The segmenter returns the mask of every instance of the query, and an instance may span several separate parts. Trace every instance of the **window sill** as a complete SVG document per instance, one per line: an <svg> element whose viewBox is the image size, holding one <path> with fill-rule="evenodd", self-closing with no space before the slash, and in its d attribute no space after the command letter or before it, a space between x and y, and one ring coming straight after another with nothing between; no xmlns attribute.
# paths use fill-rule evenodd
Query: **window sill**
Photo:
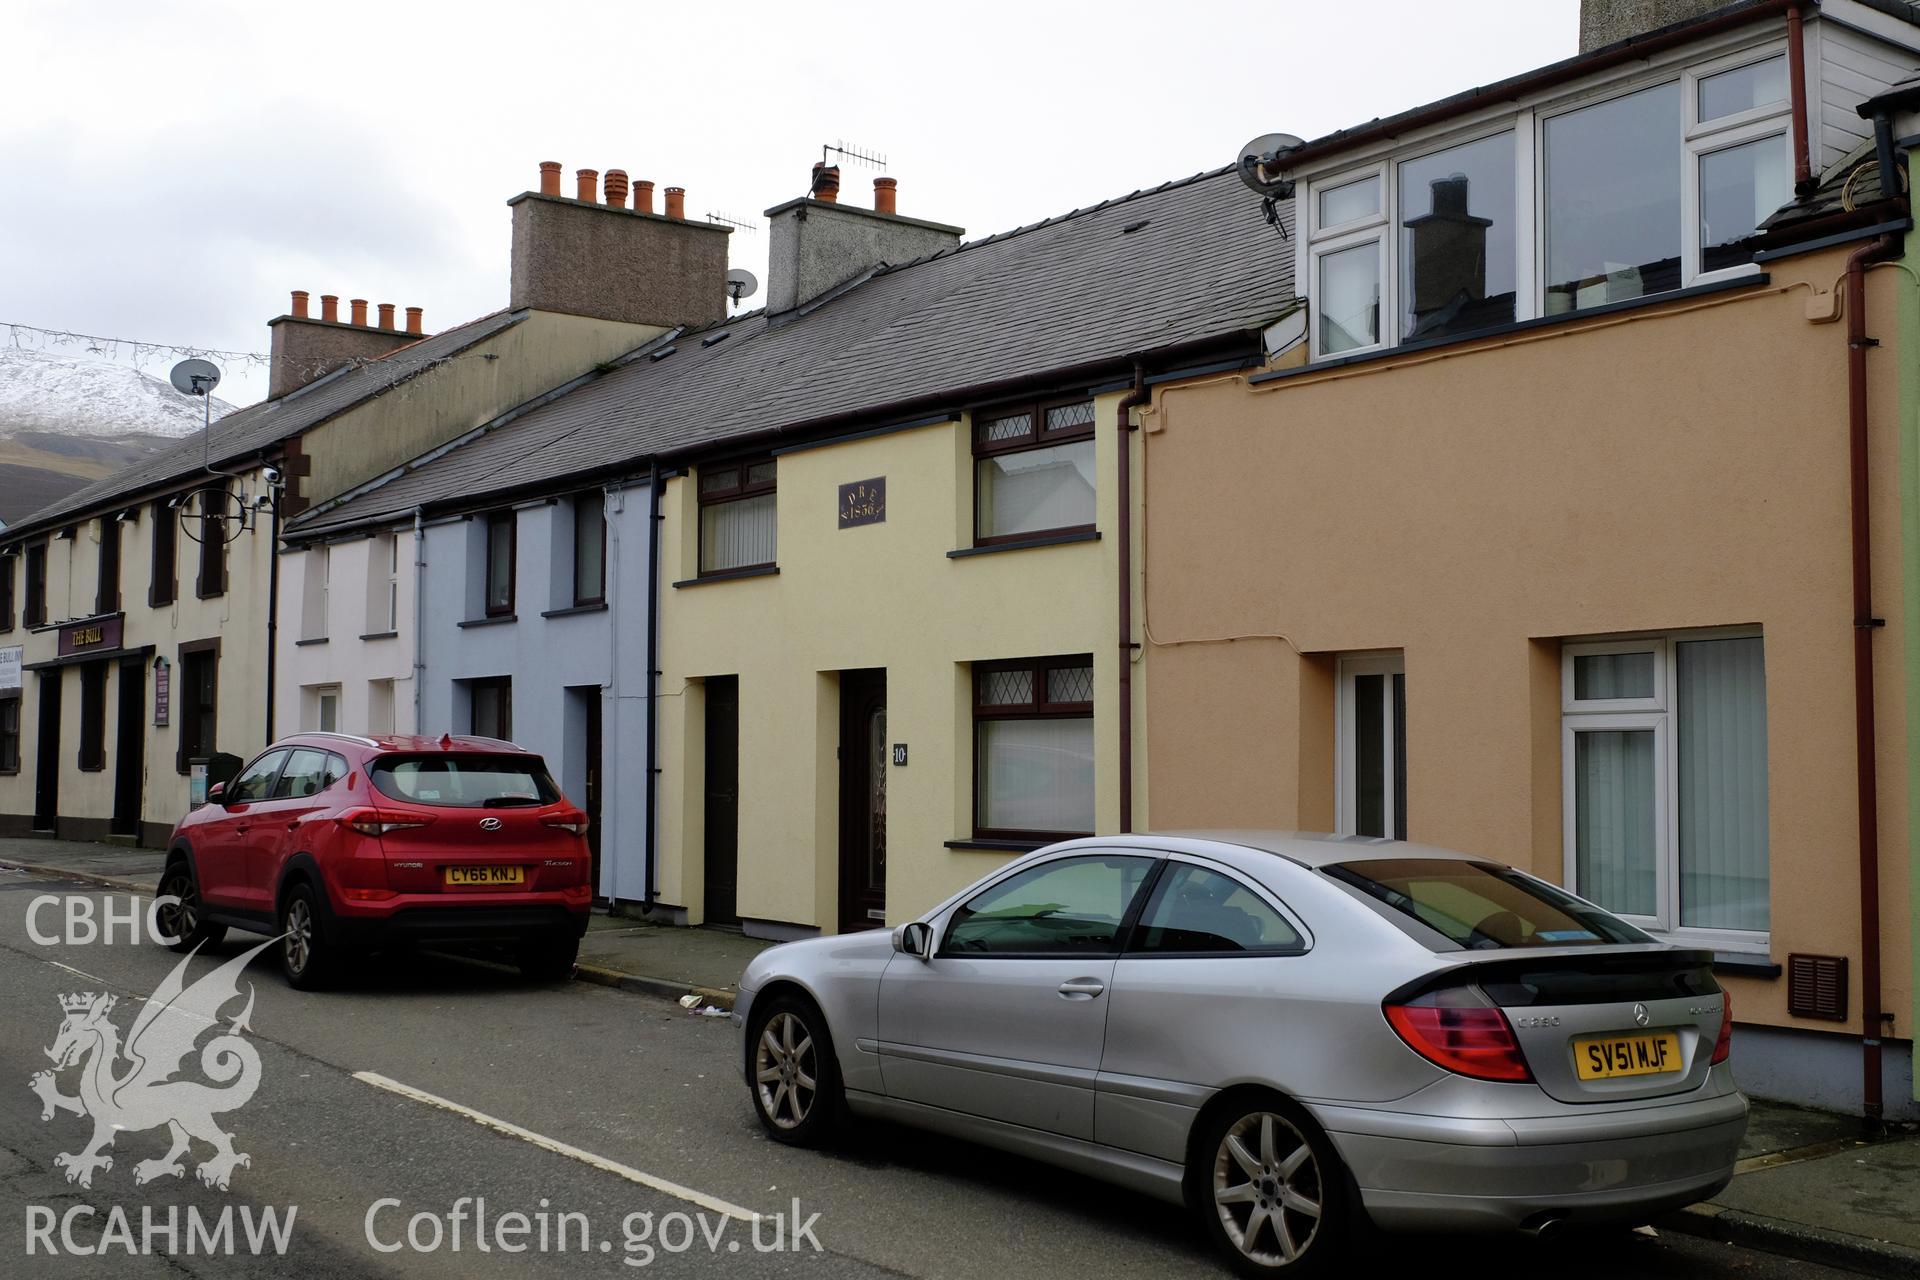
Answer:
<svg viewBox="0 0 1920 1280"><path fill-rule="evenodd" d="M780 572L778 566L769 565L742 569L722 571L701 575L694 578L676 581L670 584L676 589L736 580L776 575Z"/></svg>
<svg viewBox="0 0 1920 1280"><path fill-rule="evenodd" d="M1301 366L1253 374L1247 378L1248 385L1260 385L1356 365L1389 360L1399 356L1428 352L1440 348L1457 346L1557 326L1739 290L1755 289L1770 283L1765 271L1705 284L1700 284L1556 315L1534 317L1460 335L1452 335L1388 347L1374 347L1350 356L1327 356Z"/></svg>
<svg viewBox="0 0 1920 1280"><path fill-rule="evenodd" d="M1017 852L1031 852L1057 842L1056 840L1040 839L1029 840L1013 839L995 840L962 839L945 841L945 848L966 851Z"/></svg>
<svg viewBox="0 0 1920 1280"><path fill-rule="evenodd" d="M1777 979L1783 974L1782 966L1765 956L1722 952L1715 955L1713 969L1716 975L1744 977L1769 980Z"/></svg>
<svg viewBox="0 0 1920 1280"><path fill-rule="evenodd" d="M316 637L299 639L294 642L296 647L324 645L329 643L329 637L321 636L323 637Z"/></svg>
<svg viewBox="0 0 1920 1280"><path fill-rule="evenodd" d="M1043 547L1097 541L1102 537L1098 531L1082 531L1078 532L1050 535L1043 535L1021 540L987 544L953 550L946 553L949 558L960 558Z"/></svg>
<svg viewBox="0 0 1920 1280"><path fill-rule="evenodd" d="M540 616L548 619L588 613L604 612L609 608L608 604L604 602L581 604L541 612Z"/></svg>
<svg viewBox="0 0 1920 1280"><path fill-rule="evenodd" d="M367 641L397 638L399 634L397 630L389 630L378 632L361 634L357 638L362 641Z"/></svg>
<svg viewBox="0 0 1920 1280"><path fill-rule="evenodd" d="M506 614L459 621L456 626L463 629L517 623L518 618L517 614Z"/></svg>

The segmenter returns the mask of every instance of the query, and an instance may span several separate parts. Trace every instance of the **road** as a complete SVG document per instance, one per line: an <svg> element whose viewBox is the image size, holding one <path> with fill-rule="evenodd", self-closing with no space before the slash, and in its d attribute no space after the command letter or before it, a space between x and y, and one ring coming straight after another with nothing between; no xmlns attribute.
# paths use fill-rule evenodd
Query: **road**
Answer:
<svg viewBox="0 0 1920 1280"><path fill-rule="evenodd" d="M229 1191L201 1186L192 1172L135 1185L135 1165L165 1153L165 1130L124 1131L90 1189L69 1184L54 1158L86 1144L90 1123L64 1111L45 1121L29 1083L63 1025L61 997L86 990L118 997L106 1018L124 1033L180 958L151 942L37 943L28 931L29 904L49 894L62 900L34 917L42 936L60 933L64 901L128 897L31 874L0 871L0 1127L0 1275L265 1277L298 1268L304 1277L684 1274L1005 1280L1006 1276L1213 1277L1224 1275L1176 1209L1092 1181L952 1141L876 1125L829 1153L785 1149L761 1135L737 1075L738 1035L725 1019L697 1017L665 1002L580 983L535 985L505 971L428 956L364 973L342 990L309 995L290 991L262 958L239 988L255 990L248 1038L261 1059L257 1094L218 1120L251 1163L233 1170ZM1435 1275L1451 1255L1462 1272L1580 1277L1823 1277L1842 1273L1683 1237L1620 1232L1573 1241L1406 1239L1382 1245L1376 1265ZM267 1208L293 1220L283 1251L208 1253L189 1222L214 1229L226 1211L238 1243ZM733 1214L795 1214L812 1232L780 1252L756 1250L752 1228ZM196 978L260 940L236 934L188 970ZM478 1251L473 1232L479 1215L493 1243L525 1241L525 1252ZM179 1224L176 1239L147 1234L153 1253L140 1253L142 1218ZM60 1075L63 1092L74 1094L83 1064ZM455 1251L452 1211L466 1201ZM543 1214L550 1248L537 1247ZM182 1078L202 1079L192 1058Z"/></svg>

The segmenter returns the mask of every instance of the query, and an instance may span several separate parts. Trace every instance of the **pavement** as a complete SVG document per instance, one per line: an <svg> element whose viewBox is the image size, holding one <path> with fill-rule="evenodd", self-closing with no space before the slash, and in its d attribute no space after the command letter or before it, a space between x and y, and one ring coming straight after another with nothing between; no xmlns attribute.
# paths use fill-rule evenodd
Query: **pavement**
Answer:
<svg viewBox="0 0 1920 1280"><path fill-rule="evenodd" d="M582 946L578 983L543 994L496 969L428 955L419 974L374 975L375 989L303 998L345 1019L369 1060L391 1059L388 1015L417 1016L424 998L440 1021L468 998L486 1008L454 1014L460 1025L446 1029L448 1054L402 1060L398 1081L435 1081L447 1063L471 1058L489 1063L482 1079L453 1081L489 1114L510 1118L558 1084L577 1109L545 1114L543 1122L577 1134L583 1149L595 1152L599 1128L572 1123L587 1116L675 1153L674 1176L697 1181L712 1175L702 1157L745 1139L752 1150L745 1167L808 1159L760 1140L737 1088L737 1041L724 1020L698 1011L729 1008L739 972L767 943L716 930L672 928L598 913ZM1864 1141L1858 1119L1757 1101L1734 1181L1710 1201L1667 1216L1633 1236L1638 1243L1578 1248L1592 1272L1553 1260L1556 1276L1611 1274L1598 1261L1611 1257L1615 1275L1816 1275L1804 1266L1771 1271L1768 1254L1864 1274L1920 1279L1920 1136L1906 1131ZM1102 1274L1185 1274L1173 1262L1198 1246L1160 1247L1186 1232L1164 1209L1091 1183L1059 1196L1060 1174L1033 1166L1009 1180L1004 1156L984 1155L966 1144L888 1130L875 1150L852 1149L852 1168L911 1168L926 1176L906 1179L931 1201L950 1199L952 1189L925 1181L961 1166L978 1170L962 1189L995 1193L982 1208L994 1242L1023 1242L1019 1262L1028 1270L1035 1226L1008 1227L1009 1215L1030 1215L1034 1196L1055 1199L1068 1214L1101 1204L1095 1225L1108 1243L1086 1255L1060 1254L1046 1272L1087 1275L1090 1257L1108 1258ZM157 879L160 856L153 851L37 839L0 839L0 867L16 868L19 882L0 876L0 889L64 883L70 892L102 888L148 893ZM589 1083L572 1070L554 1078L550 1050L531 1064L514 1059L549 1034L602 1058L605 1026L647 1026L645 1038L616 1035L607 1075ZM876 1247L856 1255L886 1270L916 1274L963 1274L951 1254ZM22 898L0 892L0 963L9 948L43 961L20 943ZM172 956L150 947L122 949L148 963L126 979L133 991L152 991ZM668 998L697 997L687 1010L640 1002L629 1015L597 1002L620 999L616 990ZM930 1237L992 1257L973 1233L944 1233L929 1224ZM849 1214L884 1218L887 1202L864 1195L850 1201ZM595 1095L607 1080L627 1081L633 1090L618 1099ZM1111 1255L1115 1240L1146 1250L1147 1259ZM486 1027L484 1047L454 1047L475 1027ZM0 1190L9 1179L10 1139L0 1151ZM670 1085L699 1092L678 1095L695 1109L678 1111ZM1542 1270L1542 1260L1514 1255L1513 1267ZM397 1009L352 1009L361 995ZM222 952L237 955L243 943L229 940ZM744 1197L755 1187L736 1184L728 1190ZM685 1051L702 1071L671 1055ZM1011 1186L1017 1204L997 1200ZM0 993L17 979L0 976Z"/></svg>

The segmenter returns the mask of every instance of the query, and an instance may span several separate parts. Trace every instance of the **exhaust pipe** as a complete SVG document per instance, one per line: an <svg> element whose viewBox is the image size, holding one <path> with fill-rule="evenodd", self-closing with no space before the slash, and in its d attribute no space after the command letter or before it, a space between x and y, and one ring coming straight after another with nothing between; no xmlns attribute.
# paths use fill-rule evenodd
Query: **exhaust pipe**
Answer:
<svg viewBox="0 0 1920 1280"><path fill-rule="evenodd" d="M1538 1239L1556 1238L1561 1235L1566 1219L1551 1213L1547 1213L1528 1220L1522 1224L1520 1230L1522 1234Z"/></svg>

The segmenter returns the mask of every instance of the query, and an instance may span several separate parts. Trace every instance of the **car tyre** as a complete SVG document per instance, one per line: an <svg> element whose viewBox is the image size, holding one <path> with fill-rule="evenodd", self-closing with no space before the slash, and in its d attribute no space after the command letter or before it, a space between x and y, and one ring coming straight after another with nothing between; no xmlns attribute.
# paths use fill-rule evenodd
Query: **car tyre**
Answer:
<svg viewBox="0 0 1920 1280"><path fill-rule="evenodd" d="M290 986L301 990L316 990L325 987L333 976L336 959L325 935L324 920L316 892L309 883L299 882L289 888L284 896L280 912L280 942L279 953L282 972Z"/></svg>
<svg viewBox="0 0 1920 1280"><path fill-rule="evenodd" d="M515 956L517 966L525 977L536 981L549 982L564 980L572 976L578 958L579 940L576 936L546 939L522 944Z"/></svg>
<svg viewBox="0 0 1920 1280"><path fill-rule="evenodd" d="M226 926L210 922L204 916L198 885L190 864L183 856L168 864L160 880L158 895L179 898L178 905L164 905L157 908L156 921L162 934L171 935L174 940L165 945L177 952L193 951L196 947L217 945L227 934Z"/></svg>
<svg viewBox="0 0 1920 1280"><path fill-rule="evenodd" d="M844 1101L839 1069L823 1014L811 1001L788 993L754 1005L748 1037L749 1086L756 1114L771 1138L795 1146L819 1146L828 1140L839 1126Z"/></svg>
<svg viewBox="0 0 1920 1280"><path fill-rule="evenodd" d="M1332 1274L1350 1247L1346 1173L1324 1132L1302 1110L1276 1095L1250 1094L1213 1114L1199 1135L1189 1172L1189 1196L1205 1235L1240 1275L1252 1277L1302 1277Z"/></svg>

